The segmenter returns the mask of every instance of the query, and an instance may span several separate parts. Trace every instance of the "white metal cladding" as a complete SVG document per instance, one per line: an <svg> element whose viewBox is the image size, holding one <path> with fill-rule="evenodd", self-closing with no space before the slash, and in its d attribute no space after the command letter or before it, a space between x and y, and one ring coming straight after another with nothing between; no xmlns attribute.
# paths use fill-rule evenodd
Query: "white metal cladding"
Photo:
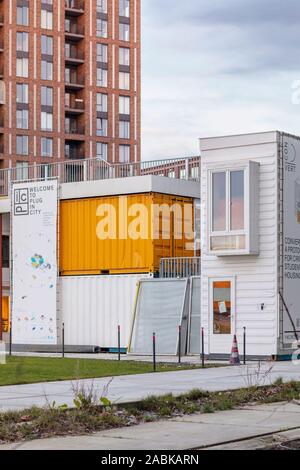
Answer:
<svg viewBox="0 0 300 470"><path fill-rule="evenodd" d="M176 354L178 349L178 326L182 325L182 353L185 349L188 314L187 290L189 281L188 279L173 280L166 280L158 279L149 281L141 281L140 286L138 299L133 328L132 343L130 349L130 353L141 354L152 354L152 338L154 331L156 334L156 350L158 354Z"/></svg>
<svg viewBox="0 0 300 470"><path fill-rule="evenodd" d="M142 274L142 275L96 276L60 277L60 303L63 320L65 324L65 344L75 346L98 346L104 348L116 348L118 344L118 324L121 328L121 347L125 349L128 345L132 318L138 283L141 279L150 278L152 275Z"/></svg>
<svg viewBox="0 0 300 470"><path fill-rule="evenodd" d="M210 346L209 310L211 306L209 295L209 278L236 277L236 321L235 328L240 346L242 342L243 327L247 327L247 353L254 356L277 355L278 321L278 289L277 285L278 233L277 227L278 217L277 165L278 153L278 135L275 131L271 133L208 139L201 140L202 160L201 196L202 200L202 215L201 222L202 244L201 306L201 326L205 328L205 352L213 353ZM244 256L221 258L207 254L207 215L208 183L207 179L208 169L223 163L227 167L233 168L240 162L249 160L260 162L259 179L259 200L258 204L259 230L259 256ZM260 310L264 303L264 311ZM231 352L225 350L223 354Z"/></svg>

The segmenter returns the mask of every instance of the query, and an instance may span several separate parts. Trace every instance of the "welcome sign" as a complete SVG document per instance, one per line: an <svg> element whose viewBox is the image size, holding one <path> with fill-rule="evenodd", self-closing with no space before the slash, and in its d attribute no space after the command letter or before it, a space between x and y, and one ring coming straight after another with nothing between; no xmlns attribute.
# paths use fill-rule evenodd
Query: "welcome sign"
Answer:
<svg viewBox="0 0 300 470"><path fill-rule="evenodd" d="M57 180L39 182L20 182L12 184L12 280L11 293L12 343L17 344L35 344L44 345L57 344L57 217Z"/></svg>

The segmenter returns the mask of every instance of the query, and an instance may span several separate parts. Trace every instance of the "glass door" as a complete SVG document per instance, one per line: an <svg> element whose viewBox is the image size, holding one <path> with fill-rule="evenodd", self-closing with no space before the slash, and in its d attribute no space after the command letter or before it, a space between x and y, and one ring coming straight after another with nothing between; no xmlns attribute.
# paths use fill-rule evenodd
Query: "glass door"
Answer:
<svg viewBox="0 0 300 470"><path fill-rule="evenodd" d="M210 345L211 353L229 354L231 350L232 340L235 333L235 304L234 299L235 295L235 284L234 279L212 279L210 285L210 295L211 299L210 316L211 319L210 324L211 329L210 340Z"/></svg>

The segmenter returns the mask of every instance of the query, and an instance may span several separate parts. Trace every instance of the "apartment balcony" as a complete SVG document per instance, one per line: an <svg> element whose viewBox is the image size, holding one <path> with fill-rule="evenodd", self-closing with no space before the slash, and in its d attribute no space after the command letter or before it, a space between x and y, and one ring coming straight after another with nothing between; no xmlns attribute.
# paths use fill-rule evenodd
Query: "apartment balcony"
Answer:
<svg viewBox="0 0 300 470"><path fill-rule="evenodd" d="M65 12L66 16L79 16L83 14L84 14L84 2L80 0L65 0Z"/></svg>
<svg viewBox="0 0 300 470"><path fill-rule="evenodd" d="M0 79L3 79L4 77L4 69L3 65L0 65Z"/></svg>
<svg viewBox="0 0 300 470"><path fill-rule="evenodd" d="M65 150L65 158L71 160L83 160L85 157L85 153L83 149L74 149L70 150Z"/></svg>
<svg viewBox="0 0 300 470"><path fill-rule="evenodd" d="M3 52L4 52L4 41L2 40L0 40L0 53Z"/></svg>
<svg viewBox="0 0 300 470"><path fill-rule="evenodd" d="M85 80L84 76L73 75L69 77L66 77L65 80L65 88L69 90L79 90L84 88L85 84Z"/></svg>
<svg viewBox="0 0 300 470"><path fill-rule="evenodd" d="M0 27L3 27L4 25L4 15L2 14L0 14Z"/></svg>
<svg viewBox="0 0 300 470"><path fill-rule="evenodd" d="M4 134L4 118L1 117L0 120L0 134Z"/></svg>
<svg viewBox="0 0 300 470"><path fill-rule="evenodd" d="M70 125L66 125L65 128L66 140L74 140L72 139L79 140L84 140L85 138L85 129L84 125L79 124L75 123L71 123Z"/></svg>
<svg viewBox="0 0 300 470"><path fill-rule="evenodd" d="M84 101L82 100L78 100L74 99L76 100L72 100L68 103L65 103L65 113L69 115L79 115L83 113L84 113L85 109Z"/></svg>
<svg viewBox="0 0 300 470"><path fill-rule="evenodd" d="M3 144L0 144L0 159L1 161L4 157L4 148Z"/></svg>
<svg viewBox="0 0 300 470"><path fill-rule="evenodd" d="M73 23L69 25L66 24L65 27L65 38L74 41L79 41L85 38L84 37L85 32L84 27L77 24L77 23Z"/></svg>
<svg viewBox="0 0 300 470"><path fill-rule="evenodd" d="M84 53L75 49L76 50L72 49L70 50L66 50L65 53L65 62L68 64L76 65L80 65L84 63Z"/></svg>

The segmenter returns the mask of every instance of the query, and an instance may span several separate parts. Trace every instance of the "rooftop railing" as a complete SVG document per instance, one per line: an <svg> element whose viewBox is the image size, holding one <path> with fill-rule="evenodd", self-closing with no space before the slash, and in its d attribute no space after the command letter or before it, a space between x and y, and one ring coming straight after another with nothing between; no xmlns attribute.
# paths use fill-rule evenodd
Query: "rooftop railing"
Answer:
<svg viewBox="0 0 300 470"><path fill-rule="evenodd" d="M52 178L58 178L60 184L68 183L103 180L119 178L124 178L137 176L154 175L178 179L200 181L200 157L189 157L187 158L172 159L153 161L144 161L137 163L115 164L111 164L99 158L66 160L48 164L41 164L25 165L15 168L0 169L0 196L8 196L10 189L10 183L13 181L36 180L44 180Z"/></svg>
<svg viewBox="0 0 300 470"><path fill-rule="evenodd" d="M160 278L187 278L195 276L201 276L201 257L193 257L191 258L162 258L160 261Z"/></svg>

